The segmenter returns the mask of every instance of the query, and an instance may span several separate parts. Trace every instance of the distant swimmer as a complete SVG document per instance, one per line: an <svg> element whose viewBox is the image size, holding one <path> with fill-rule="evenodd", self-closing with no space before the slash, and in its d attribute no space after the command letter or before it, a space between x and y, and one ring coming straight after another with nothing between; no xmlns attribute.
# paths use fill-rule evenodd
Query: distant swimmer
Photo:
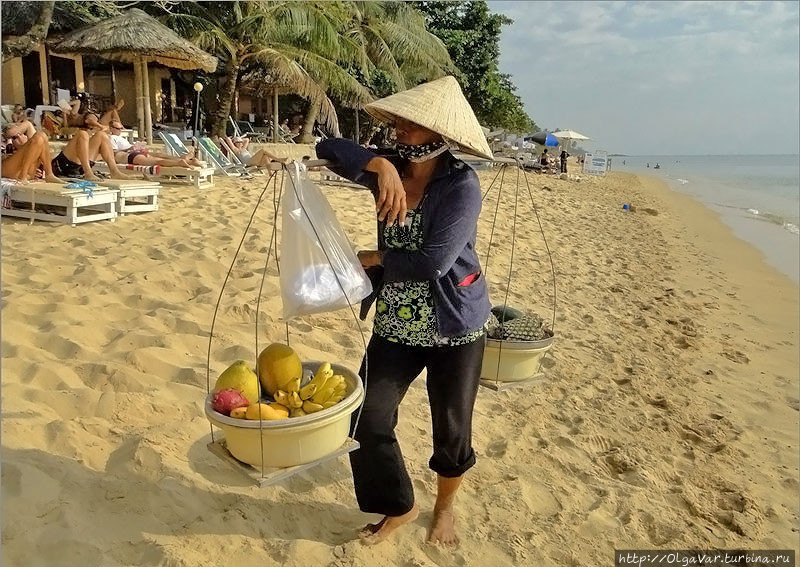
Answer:
<svg viewBox="0 0 800 567"><path fill-rule="evenodd" d="M654 167L654 169L660 169L660 165L661 164L657 163L656 164Z"/></svg>
<svg viewBox="0 0 800 567"><path fill-rule="evenodd" d="M648 168L650 168L649 161L646 166Z"/></svg>

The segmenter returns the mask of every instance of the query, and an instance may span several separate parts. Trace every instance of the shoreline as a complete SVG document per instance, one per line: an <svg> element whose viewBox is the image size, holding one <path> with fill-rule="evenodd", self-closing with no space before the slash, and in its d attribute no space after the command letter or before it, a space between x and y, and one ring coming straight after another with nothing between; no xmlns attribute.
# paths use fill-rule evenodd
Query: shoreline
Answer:
<svg viewBox="0 0 800 567"><path fill-rule="evenodd" d="M696 156L669 156L667 167L675 159L674 170L668 167L659 171L644 168L644 159L654 160L649 156L631 158L627 166L621 164L617 171L660 179L674 191L690 196L715 213L732 231L735 236L750 243L762 252L767 263L774 266L787 275L796 283L800 283L800 240L797 235L798 207L796 192L796 180L792 191L792 175L796 176L796 155L773 155L768 166L763 164L759 167L748 159L736 160L747 156L728 156L728 160L723 159L706 163L699 162ZM754 181L763 175L763 189L757 189ZM733 180L733 171L741 171L741 179Z"/></svg>
<svg viewBox="0 0 800 567"><path fill-rule="evenodd" d="M752 246L760 255L765 264L774 268L787 277L796 285L800 285L800 276L798 258L800 251L800 242L797 237L796 225L787 221L785 217L771 213L736 206L705 202L698 196L677 186L674 179L660 180L651 175L636 173L647 178L660 181L666 185L671 192L690 197L709 211L728 228L732 236Z"/></svg>
<svg viewBox="0 0 800 567"><path fill-rule="evenodd" d="M643 188L651 195L659 196L665 200L675 214L689 212L693 219L688 223L695 227L698 234L704 239L699 242L706 243L710 238L716 246L715 251L725 250L732 239L737 242L737 252L723 256L725 260L733 264L733 260L739 258L739 251L747 250L742 261L753 262L756 269L765 271L770 280L781 286L788 285L796 288L800 294L800 283L793 280L791 276L769 262L765 253L751 242L737 235L735 229L722 219L723 213L704 203L698 198L686 192L675 189L666 181L654 176L641 173L625 172L612 172L617 175L627 175L638 178ZM786 230L782 226L774 225L781 230ZM710 246L707 251L712 252ZM779 283L782 278L785 282ZM711 225L707 224L711 219Z"/></svg>
<svg viewBox="0 0 800 567"><path fill-rule="evenodd" d="M554 346L544 365L545 379L529 387L498 392L480 388L473 421L473 444L479 460L466 477L456 505L462 547L450 553L424 544L437 480L427 463L431 453L430 421L424 375L412 384L402 405L397 431L422 515L389 542L369 548L351 540L372 517L357 510L347 458L337 458L268 490L258 488L208 451L209 425L203 413L209 326L222 282L264 183L219 177L211 190L165 184L158 211L72 227L3 219L3 560L11 565L30 561L31 553L43 562L81 564L103 555L106 565L232 563L293 566L312 564L360 566L407 563L427 567L454 562L470 565L602 565L613 561L613 548L794 548L798 518L798 383L797 288L692 197L673 194L668 186L630 174L613 172L602 178L581 175L580 182L528 175L556 271L558 299ZM518 223L513 223L515 176L507 176L502 199L490 191L479 224L478 253L484 263L496 205L498 212L489 264L483 266L495 305L504 298L510 272L509 304L550 317L553 301L549 259L525 188L520 191ZM254 311L271 230L272 207L267 194L233 269L220 305L211 356L212 378L236 359L254 360L254 324L258 317L261 344L285 339L276 266L269 264L259 315ZM364 351L357 325L344 310L289 323L291 342L303 360L329 359L357 369ZM366 191L321 185L356 248L374 247L374 207ZM497 171L478 172L485 191ZM517 237L512 268L510 245L513 231ZM622 211L622 202L634 203L636 211Z"/></svg>

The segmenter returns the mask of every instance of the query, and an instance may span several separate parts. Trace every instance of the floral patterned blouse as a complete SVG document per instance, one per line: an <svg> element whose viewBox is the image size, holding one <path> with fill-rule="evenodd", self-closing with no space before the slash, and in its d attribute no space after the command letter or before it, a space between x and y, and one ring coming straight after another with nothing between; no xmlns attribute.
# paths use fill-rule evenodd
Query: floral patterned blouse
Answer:
<svg viewBox="0 0 800 567"><path fill-rule="evenodd" d="M433 300L429 281L400 281L396 282L384 282L376 302L376 313L374 321L374 333L388 340L410 346L455 346L470 343L480 338L484 334L482 329L456 337L443 337L438 334ZM384 238L387 246L391 248L413 251L420 249L423 243L421 206L407 211L405 227L401 227L396 223L384 228Z"/></svg>

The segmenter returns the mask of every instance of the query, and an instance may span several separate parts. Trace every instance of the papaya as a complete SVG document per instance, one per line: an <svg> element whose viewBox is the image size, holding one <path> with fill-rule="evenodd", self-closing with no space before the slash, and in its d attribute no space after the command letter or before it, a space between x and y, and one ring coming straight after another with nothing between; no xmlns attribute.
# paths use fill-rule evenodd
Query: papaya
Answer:
<svg viewBox="0 0 800 567"><path fill-rule="evenodd" d="M288 392L296 390L292 387L296 384L299 389L299 383L303 372L301 360L292 348L282 343L273 343L263 349L258 358L258 374L263 388L269 395L273 395L276 391L281 390Z"/></svg>

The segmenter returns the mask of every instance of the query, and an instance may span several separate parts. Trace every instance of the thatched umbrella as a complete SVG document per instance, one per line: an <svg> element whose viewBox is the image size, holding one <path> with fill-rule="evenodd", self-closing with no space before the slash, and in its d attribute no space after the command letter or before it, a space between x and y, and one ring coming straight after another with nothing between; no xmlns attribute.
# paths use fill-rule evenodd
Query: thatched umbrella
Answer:
<svg viewBox="0 0 800 567"><path fill-rule="evenodd" d="M96 55L108 59L133 63L134 67L140 133L145 130L148 142L152 144L152 119L150 109L149 82L147 71L147 62L155 61L169 67L184 69L202 69L211 73L216 69L217 61L215 57L207 53L139 9L130 9L122 14L75 31L65 36L53 50L59 53Z"/></svg>
<svg viewBox="0 0 800 567"><path fill-rule="evenodd" d="M278 131L279 127L278 104L278 96L295 93L292 87L286 83L281 81L267 70L261 69L252 69L243 75L240 81L240 90L264 99L267 95L272 97L273 117L272 141L276 144L279 140Z"/></svg>

